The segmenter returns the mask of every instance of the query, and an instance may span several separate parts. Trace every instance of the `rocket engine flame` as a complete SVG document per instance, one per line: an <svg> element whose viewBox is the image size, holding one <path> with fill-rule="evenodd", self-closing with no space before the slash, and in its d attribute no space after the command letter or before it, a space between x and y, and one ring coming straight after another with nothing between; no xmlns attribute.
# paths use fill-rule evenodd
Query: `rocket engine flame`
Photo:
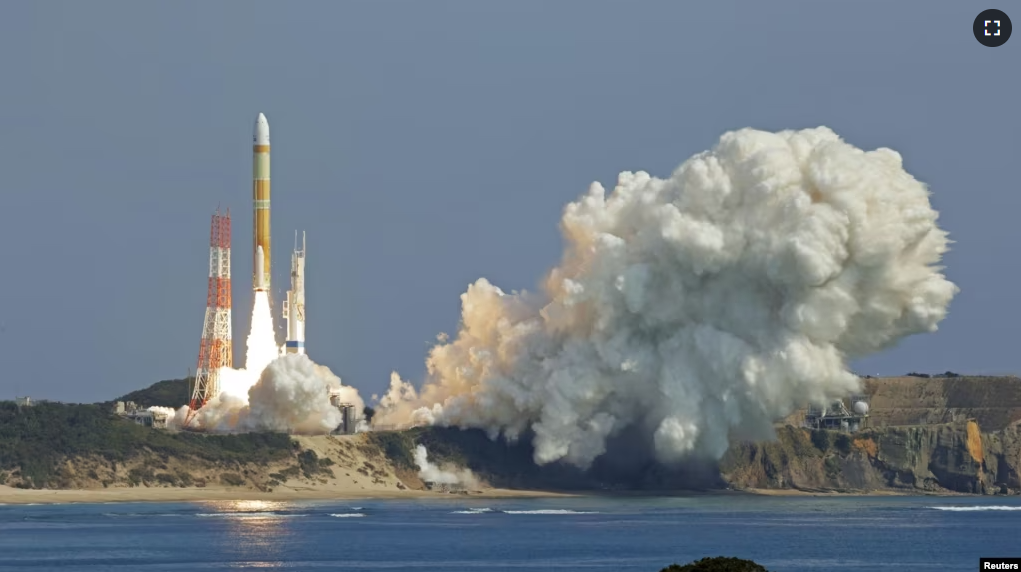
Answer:
<svg viewBox="0 0 1021 572"><path fill-rule="evenodd" d="M732 438L772 439L772 423L807 402L822 404L859 389L859 380L846 369L846 360L891 347L905 336L936 330L958 288L944 277L938 265L949 244L924 186L903 169L901 155L887 148L866 152L845 143L827 127L775 133L746 129L724 134L714 149L692 157L664 180L643 173L623 172L609 197L598 183L565 209L561 225L567 247L559 264L547 275L541 294L508 294L481 278L462 295L462 323L456 339L441 342L429 353L427 379L419 392L396 375L372 422L383 425L423 422L483 430L513 439L531 430L537 464L563 460L584 468L607 451L607 443L616 436L637 434L648 455L666 464L687 458L720 459Z"/></svg>

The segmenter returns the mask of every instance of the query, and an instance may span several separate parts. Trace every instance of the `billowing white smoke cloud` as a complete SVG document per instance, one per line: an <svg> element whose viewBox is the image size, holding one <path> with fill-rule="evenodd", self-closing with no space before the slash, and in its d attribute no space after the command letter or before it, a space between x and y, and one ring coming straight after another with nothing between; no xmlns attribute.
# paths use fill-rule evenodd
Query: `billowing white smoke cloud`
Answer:
<svg viewBox="0 0 1021 572"><path fill-rule="evenodd" d="M326 434L337 428L343 420L340 411L330 403L329 393L334 393L341 403L353 404L360 420L363 416L364 403L355 388L342 385L341 380L326 366L315 364L306 354L281 354L275 343L268 298L264 292L257 292L253 312L252 327L247 343L246 368L239 370L224 368L220 370L220 394L196 412L188 428L216 432L277 431L301 434ZM170 420L170 426L182 426L190 410L184 405Z"/></svg>
<svg viewBox="0 0 1021 572"><path fill-rule="evenodd" d="M306 355L286 354L269 363L256 383L249 388L247 396L238 396L223 392L198 411L192 423L193 428L216 432L271 431L291 432L298 434L326 434L337 428L343 421L341 411L330 403L329 392L337 394L340 402L353 404L360 418L364 405L356 389L341 384L341 380L326 367L315 363Z"/></svg>
<svg viewBox="0 0 1021 572"><path fill-rule="evenodd" d="M466 468L451 470L444 470L429 461L426 447L422 445L417 445L415 451L415 463L420 469L418 476L422 481L439 485L458 486L469 490L478 489L478 480L470 470Z"/></svg>
<svg viewBox="0 0 1021 572"><path fill-rule="evenodd" d="M828 128L770 133L747 129L725 134L713 150L692 157L664 181L643 172L621 174L612 195L594 183L587 194L566 207L561 224L567 247L560 264L547 275L542 294L506 294L482 278L462 294L462 326L455 340L435 346L428 357L428 379L419 393L396 376L373 422L379 424L424 423L481 428L513 439L529 428L534 429L535 461L541 464L563 459L584 468L605 451L607 439L628 426L644 434L659 460L672 463L690 454L719 459L731 438L772 438L772 423L807 401L824 403L859 389L859 380L846 369L846 360L890 347L906 335L935 331L957 289L936 266L949 245L924 186L903 170L900 154L888 149L865 152L844 142Z"/></svg>
<svg viewBox="0 0 1021 572"><path fill-rule="evenodd" d="M158 414L162 413L167 416L167 426L170 428L179 428L179 424L176 419L176 412L172 407L150 406L146 410Z"/></svg>
<svg viewBox="0 0 1021 572"><path fill-rule="evenodd" d="M364 405L358 393L354 388L342 385L340 378L333 374L327 367L313 363L306 355L288 354L270 363L255 386L249 391L249 409L242 424L253 430L292 431L297 433L312 434L328 433L338 427L343 420L340 411L330 403L325 391L326 386L338 394L340 402L354 404L360 417Z"/></svg>

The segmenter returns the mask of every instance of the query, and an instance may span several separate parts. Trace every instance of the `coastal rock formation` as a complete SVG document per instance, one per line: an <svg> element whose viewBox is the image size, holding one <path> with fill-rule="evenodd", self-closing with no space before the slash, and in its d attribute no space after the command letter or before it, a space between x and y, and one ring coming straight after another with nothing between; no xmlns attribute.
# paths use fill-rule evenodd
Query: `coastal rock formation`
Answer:
<svg viewBox="0 0 1021 572"><path fill-rule="evenodd" d="M873 426L924 425L960 422L974 419L984 431L999 431L1021 420L1021 379L1011 376L962 376L954 374L948 376L920 377L920 375L882 378L874 377L863 380L865 392L871 396Z"/></svg>
<svg viewBox="0 0 1021 572"><path fill-rule="evenodd" d="M983 494L1017 494L1021 489L1021 426L1014 424L998 431L983 432L975 420L936 425L883 427L850 434L820 430L810 430L788 426L778 430L778 439L770 442L734 444L719 465L723 478L735 488L786 489L844 491L897 490L907 492L949 492Z"/></svg>

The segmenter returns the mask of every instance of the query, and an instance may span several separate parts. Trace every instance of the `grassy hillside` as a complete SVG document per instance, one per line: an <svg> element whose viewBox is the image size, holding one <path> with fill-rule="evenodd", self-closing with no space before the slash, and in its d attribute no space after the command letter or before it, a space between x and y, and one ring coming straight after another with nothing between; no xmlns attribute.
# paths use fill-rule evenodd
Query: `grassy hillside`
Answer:
<svg viewBox="0 0 1021 572"><path fill-rule="evenodd" d="M204 435L189 433L172 433L146 428L119 418L103 406L44 403L30 407L19 407L12 402L0 402L0 480L4 481L16 471L24 487L62 487L62 463L69 459L97 456L116 464L143 454L154 454L161 458L197 458L213 462L246 463L265 463L293 456L291 439L286 434L254 433L231 435Z"/></svg>
<svg viewBox="0 0 1021 572"><path fill-rule="evenodd" d="M167 380L158 382L144 389L137 390L115 399L112 401L132 401L144 407L159 406L178 408L189 403L190 399L189 390L194 378Z"/></svg>

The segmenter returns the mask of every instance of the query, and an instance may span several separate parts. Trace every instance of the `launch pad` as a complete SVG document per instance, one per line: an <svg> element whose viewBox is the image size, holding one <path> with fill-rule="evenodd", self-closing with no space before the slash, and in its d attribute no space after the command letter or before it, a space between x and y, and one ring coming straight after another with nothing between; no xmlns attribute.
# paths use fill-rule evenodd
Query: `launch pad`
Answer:
<svg viewBox="0 0 1021 572"><path fill-rule="evenodd" d="M231 320L231 220L229 212L221 216L218 209L212 218L210 238L208 293L194 386L183 427L188 429L196 412L221 393L220 374L224 368L233 368ZM271 282L272 269L271 242L271 162L270 133L268 121L262 112L256 116L253 132L253 181L252 185L253 217L253 268L252 281L253 293L266 292L272 310ZM296 232L290 275L291 287L282 308L282 317L286 322L286 340L279 354L305 354L305 307L304 284L306 240L304 231L299 249ZM344 431L349 426L353 433L354 421L348 423L346 409Z"/></svg>

